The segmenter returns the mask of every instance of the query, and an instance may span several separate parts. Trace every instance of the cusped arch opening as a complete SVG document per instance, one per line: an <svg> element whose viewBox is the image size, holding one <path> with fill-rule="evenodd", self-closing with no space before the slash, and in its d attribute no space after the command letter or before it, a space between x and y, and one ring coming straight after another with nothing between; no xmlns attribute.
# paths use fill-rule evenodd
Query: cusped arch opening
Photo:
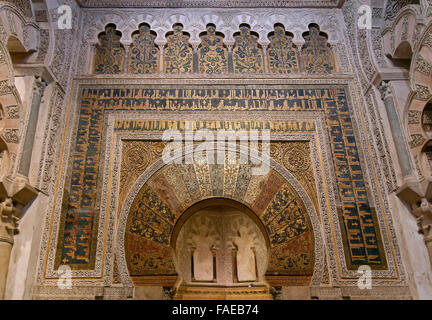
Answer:
<svg viewBox="0 0 432 320"><path fill-rule="evenodd" d="M212 287L217 286L233 287L266 286L265 279L269 258L269 239L264 226L256 215L246 206L230 199L219 198L203 200L186 210L175 226L171 241L174 259L182 285L187 286L203 285Z"/></svg>
<svg viewBox="0 0 432 320"><path fill-rule="evenodd" d="M393 67L396 67L404 69L408 71L410 69L413 52L411 45L408 41L402 41L396 49L394 54L391 56L389 55L387 56Z"/></svg>
<svg viewBox="0 0 432 320"><path fill-rule="evenodd" d="M35 50L31 50L27 51L22 43L17 37L11 36L10 36L7 42L7 49L10 55L13 64L21 64L26 63L32 54L36 52Z"/></svg>
<svg viewBox="0 0 432 320"><path fill-rule="evenodd" d="M240 209L244 217L251 220L264 239L264 247L268 248L268 262L264 278L268 286L310 286L313 278L321 272L314 269L320 265L321 257L319 253L322 249L320 235L317 229L316 214L308 196L291 174L271 160L270 169L265 175L254 177L249 165L233 164L186 163L182 161L165 162L161 160L148 168L137 181L127 197L127 205L122 211L120 233L120 265L125 267L127 274L122 273L137 288L153 285L179 289L179 283L181 272L175 259L176 242L182 227L198 211L209 206L209 202L222 200L229 209ZM193 257L190 251L186 256L190 264ZM230 170L221 170L221 166L227 166ZM234 174L237 178L232 180L229 174ZM207 257L211 251L210 246L207 250ZM192 275L190 267L186 271ZM219 297L226 298L226 294Z"/></svg>
<svg viewBox="0 0 432 320"><path fill-rule="evenodd" d="M238 210L244 213L255 222L265 237L265 239L267 246L270 246L270 241L264 225L258 216L249 207L242 203L238 201L228 198L218 197L214 197L216 198L205 199L198 202L188 208L184 212L180 217L174 227L170 242L173 249L177 240L178 234L181 229L186 221L192 216L199 211L209 207L218 206L224 206L229 207L233 209Z"/></svg>

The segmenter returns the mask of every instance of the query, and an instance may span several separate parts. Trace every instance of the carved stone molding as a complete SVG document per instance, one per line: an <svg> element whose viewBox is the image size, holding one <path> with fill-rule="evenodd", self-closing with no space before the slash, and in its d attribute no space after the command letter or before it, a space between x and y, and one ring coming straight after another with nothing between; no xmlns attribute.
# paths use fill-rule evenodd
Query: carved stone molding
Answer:
<svg viewBox="0 0 432 320"><path fill-rule="evenodd" d="M84 7L100 8L102 7L123 8L128 7L139 8L150 7L154 8L159 7L203 7L207 8L216 7L218 8L223 7L250 8L255 7L288 7L292 8L297 7L321 7L334 8L341 7L345 0L304 0L300 1L296 0L286 0L282 1L272 0L236 0L232 1L226 0L221 0L217 1L213 0L204 0L200 1L192 0L185 0L181 1L177 0L149 0L145 1L133 0L125 0L121 2L114 0L79 0L80 5Z"/></svg>
<svg viewBox="0 0 432 320"><path fill-rule="evenodd" d="M396 17L401 9L406 6L412 4L419 4L420 0L389 0L386 7L385 12L385 20L388 21L393 21Z"/></svg>
<svg viewBox="0 0 432 320"><path fill-rule="evenodd" d="M6 129L3 133L3 137L5 141L5 142L10 143L16 144L19 143L19 129Z"/></svg>

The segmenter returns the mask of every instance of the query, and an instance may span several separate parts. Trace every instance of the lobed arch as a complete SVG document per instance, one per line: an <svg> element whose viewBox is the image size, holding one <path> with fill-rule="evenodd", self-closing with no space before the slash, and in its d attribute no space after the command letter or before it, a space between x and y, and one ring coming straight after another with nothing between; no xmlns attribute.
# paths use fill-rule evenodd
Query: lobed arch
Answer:
<svg viewBox="0 0 432 320"><path fill-rule="evenodd" d="M6 173L4 168L0 168L0 173L2 176L13 169L14 162L12 164L11 153L18 154L19 146L18 134L20 129L21 99L17 89L15 86L12 60L6 45L0 42L0 104L2 112L2 119L0 119L0 127L1 153L6 152L8 157ZM2 165L4 165L5 161L2 161Z"/></svg>
<svg viewBox="0 0 432 320"><path fill-rule="evenodd" d="M432 72L432 22L424 30L422 34L419 38L418 42L414 48L410 63L409 72L409 78L411 91L409 95L403 116L403 123L407 131L409 138L409 149L417 168L417 173L421 180L428 178L432 172L425 164L425 150L429 145L430 135L424 125L424 119L425 113L430 105L432 98L432 83L431 78Z"/></svg>
<svg viewBox="0 0 432 320"><path fill-rule="evenodd" d="M188 219L189 219L196 213L202 209L210 206L214 206L221 205L228 206L243 212L253 220L259 228L264 236L267 247L270 247L270 241L269 236L264 224L254 211L250 209L250 207L239 201L228 198L220 197L215 197L213 198L204 199L194 204L185 210L176 223L172 232L170 242L171 247L175 250L175 246L178 236L179 232Z"/></svg>
<svg viewBox="0 0 432 320"><path fill-rule="evenodd" d="M199 30L196 26L190 33L181 22L174 23L169 30L162 35L163 41L158 40L161 36L148 22L138 24L138 29L144 24L148 25L152 37L151 44L146 40L145 50L152 50L151 55L157 56L158 64L158 69L149 73L203 73L196 58L195 54L203 45L204 34L209 31L208 26L213 26L216 31L216 36L222 40L223 49L228 57L227 70L221 73L273 73L269 67L268 47L272 45L270 40L278 27L282 27L289 38L290 46L290 54L282 47L276 59L279 64L292 57L286 57L282 55L291 54L295 51L296 60L308 61L307 67L302 68L302 64L297 62L295 73L323 73L328 74L338 72L339 68L337 53L330 41L327 33L323 32L318 24L312 23L308 25L308 30L302 33L303 42L295 41L295 34L285 28L285 24L276 22L268 33L261 27L260 32L254 31L251 25L245 22L238 25L238 27L227 34L217 28L215 23L207 23L203 30ZM92 70L97 74L111 74L128 73L128 68L123 66L128 58L130 50L134 47L135 37L137 29L133 30L125 37L120 28L114 23L109 23L105 26L105 30L98 34L98 42L88 49L93 53L89 62ZM102 35L107 35L107 29L115 29L116 38L114 47L110 42L105 42L106 49L102 40ZM126 59L114 57L119 54L112 48L120 46ZM294 73L280 67L277 73ZM321 56L320 60L312 57L316 54ZM173 51L183 50L182 54ZM181 20L177 15L175 21ZM215 71L209 72L204 73L220 73ZM227 54L232 50L232 56ZM109 72L114 67L115 71ZM178 45L173 44L178 41ZM211 67L210 69L220 69ZM154 45L155 50L151 49ZM133 40L124 40L129 38Z"/></svg>
<svg viewBox="0 0 432 320"><path fill-rule="evenodd" d="M3 33L0 32L0 105L3 113L0 126L1 152L7 155L7 170L0 169L1 176L9 174L15 173L20 146L22 107L22 103L20 95L15 83L15 77L14 64L34 63L38 58L38 53L42 44L41 35L41 30L32 17L24 16L22 12L14 5L9 3L0 3L0 23Z"/></svg>
<svg viewBox="0 0 432 320"><path fill-rule="evenodd" d="M215 14L206 14L200 19L199 24L200 26L203 31L208 24L213 24L215 25L217 30L221 30L225 26L225 22L221 19L221 17Z"/></svg>
<svg viewBox="0 0 432 320"><path fill-rule="evenodd" d="M218 31L222 32L225 36L224 42L228 45L234 44L233 34L238 31L240 24L246 23L251 27L251 31L259 33L259 44L266 45L270 42L266 35L273 30L274 24L279 23L283 24L286 30L294 33L294 42L299 43L303 43L302 33L308 31L308 27L311 23L315 23L319 25L321 30L326 33L330 44L336 44L339 40L337 23L332 19L321 20L312 14L303 16L302 19L297 22L292 21L288 16L280 14L271 14L264 24L260 24L253 15L247 13L235 15L233 19L228 23L219 14L211 14L205 13L194 23L184 14L172 14L167 16L162 19L150 13L148 14L141 14L131 17L132 21L127 24L120 14L107 14L100 17L89 25L84 34L83 41L93 45L98 42L98 34L103 31L106 25L110 23L116 24L118 29L123 35L122 40L126 43L130 43L132 34L138 27L142 23L147 23L157 34L156 43L163 46L166 42L165 34L172 30L173 24L179 23L183 24L184 31L190 33L192 43L200 44L199 34L204 31L207 24L211 23L215 24Z"/></svg>
<svg viewBox="0 0 432 320"><path fill-rule="evenodd" d="M133 31L129 32L129 27L121 16L117 14L109 14L103 16L92 24L85 33L86 34L86 38L89 43L93 45L97 44L99 40L98 36L104 31L107 25L111 24L115 24L118 31L119 31L124 35L131 34ZM147 22L146 20L142 22Z"/></svg>
<svg viewBox="0 0 432 320"><path fill-rule="evenodd" d="M19 9L12 4L8 3L2 3L0 6L0 21L4 31L3 35L0 35L0 41L5 45L11 36L17 38L24 48L26 52L37 51L39 47L40 37L40 29L36 22L31 19L24 16Z"/></svg>
<svg viewBox="0 0 432 320"><path fill-rule="evenodd" d="M137 197L140 193L148 184L154 176L169 166L160 159L147 168L145 172L138 178L127 196L123 206L118 217L116 231L116 241L114 249L121 281L125 286L134 286L131 276L130 275L126 258L126 243L125 239L128 220L132 206ZM313 271L310 282L311 285L320 283L324 272L324 248L321 222L320 221L310 198L307 193L293 175L284 167L270 158L270 169L273 170L283 178L285 182L291 186L299 196L305 207L312 226L314 263ZM173 230L177 229L204 204L210 201L219 201L222 197L213 197L203 197L189 204L184 209L176 222L176 226ZM233 207L245 209L260 228L266 235L267 231L262 222L251 208L249 204L237 198L223 197L223 201L231 203ZM239 151L232 147L228 146L228 151L233 151L240 154L248 152L248 150ZM172 250L172 242L176 235L172 232L169 237L170 241L170 250ZM177 158L182 158L191 153L189 150ZM214 151L223 149L215 147Z"/></svg>
<svg viewBox="0 0 432 320"><path fill-rule="evenodd" d="M404 58L404 55L400 56L401 48L407 47L408 43L412 51L416 46L416 42L419 30L416 23L417 18L421 13L421 8L417 5L410 5L403 8L399 13L395 20L388 26L383 29L383 53L393 59L399 59Z"/></svg>

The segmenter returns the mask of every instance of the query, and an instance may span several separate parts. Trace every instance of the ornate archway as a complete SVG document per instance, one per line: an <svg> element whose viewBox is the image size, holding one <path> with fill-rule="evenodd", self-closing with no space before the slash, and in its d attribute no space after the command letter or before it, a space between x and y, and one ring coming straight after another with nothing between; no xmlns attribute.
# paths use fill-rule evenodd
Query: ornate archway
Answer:
<svg viewBox="0 0 432 320"><path fill-rule="evenodd" d="M222 201L225 205L245 214L252 220L263 235L269 252L269 261L265 273L265 283L287 283L293 278L302 279L304 286L310 285L313 276L319 276L323 270L316 270L322 262L322 243L318 219L308 195L290 172L271 160L269 173L261 177L247 177L250 166L238 164L219 169L217 165L211 165L208 173L201 167L205 164L165 164L160 160L147 169L137 181L129 194L120 214L117 236L117 256L122 283L128 283L133 286L139 286L152 284L167 287L177 286L181 284L175 259L176 253L176 240L183 225L193 215L207 206L209 202ZM238 172L237 181L230 181L230 170Z"/></svg>

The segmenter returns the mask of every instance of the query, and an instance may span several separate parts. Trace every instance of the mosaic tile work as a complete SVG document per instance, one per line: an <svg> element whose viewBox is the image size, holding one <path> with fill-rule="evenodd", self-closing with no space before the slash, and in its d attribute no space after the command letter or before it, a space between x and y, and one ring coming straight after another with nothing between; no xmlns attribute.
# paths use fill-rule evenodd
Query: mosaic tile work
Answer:
<svg viewBox="0 0 432 320"><path fill-rule="evenodd" d="M69 195L63 205L64 211L62 218L64 227L60 230L58 260L78 268L83 265L90 265L94 258L91 254L94 243L91 233L97 227L94 222L98 215L95 205L95 196L98 182L100 157L101 133L103 129L103 114L108 111L134 111L141 110L174 111L185 110L189 111L226 110L246 111L248 110L261 111L283 110L322 111L326 118L328 133L341 208L342 233L346 243L347 265L353 270L356 266L366 264L376 268L386 269L386 263L381 241L380 231L368 198L348 104L346 86L334 86L302 88L296 85L285 88L281 86L273 87L269 85L262 89L234 88L218 87L213 85L211 89L204 88L172 89L155 89L151 87L107 88L85 88L81 90L80 117L74 150L71 161L71 178L66 185ZM267 128L280 133L295 128L313 129L306 123L301 124L287 121L208 121L199 122L199 126L205 128ZM114 130L160 132L168 128L182 128L182 121L132 121L118 120ZM261 182L253 177L249 184L248 190L237 190L233 193L245 193L244 199L252 202L256 193L260 191ZM259 203L253 204L255 212L263 211L273 199L263 195ZM194 168L185 168L176 174L183 182L182 174L189 174ZM225 168L210 168L210 176L221 176L218 172ZM216 194L222 194L226 190L216 188ZM294 153L289 158L293 164L296 157ZM279 190L281 186L273 185L274 191ZM194 198L195 191L188 194ZM277 183L275 178L271 183Z"/></svg>
<svg viewBox="0 0 432 320"><path fill-rule="evenodd" d="M99 74L118 74L123 72L123 68L125 56L125 50L120 43L121 33L116 30L114 25L108 25L105 31L99 37L100 44L96 45L96 51L94 67L94 73Z"/></svg>
<svg viewBox="0 0 432 320"><path fill-rule="evenodd" d="M280 276L297 275L309 276L313 274L315 259L315 249L313 232L309 216L301 199L294 189L277 173L273 170L262 178L263 182L259 191L246 201L244 197L252 181L251 164L241 165L237 156L237 164L222 164L223 169L210 176L210 171L214 171L215 164L210 164L206 162L190 164L173 164L166 166L154 175L139 192L132 205L128 218L125 235L126 259L129 271L132 276L156 275L171 275L176 273L170 250L170 235L177 220L184 210L199 200L218 196L212 191L216 181L223 180L222 185L224 197L242 202L255 209L255 213L260 217L267 230L270 240L270 251L271 255L267 275L276 275ZM264 206L261 199L266 199ZM155 268L159 263L161 268ZM153 252L159 253L156 257Z"/></svg>
<svg viewBox="0 0 432 320"><path fill-rule="evenodd" d="M139 31L132 36L133 42L130 49L129 66L127 71L131 74L153 74L158 72L158 49L154 43L156 37L155 33L151 31L149 25L144 24L139 27Z"/></svg>
<svg viewBox="0 0 432 320"><path fill-rule="evenodd" d="M228 52L227 48L223 45L223 35L217 32L215 26L211 25L207 25L207 31L201 35L201 43L198 50L199 58L199 73L212 74L223 74L228 72Z"/></svg>
<svg viewBox="0 0 432 320"><path fill-rule="evenodd" d="M293 36L287 33L282 25L276 25L274 32L269 34L269 39L271 42L269 46L267 55L269 62L269 69L271 73L300 73L297 50L292 41Z"/></svg>
<svg viewBox="0 0 432 320"><path fill-rule="evenodd" d="M159 49L155 42L158 34L146 23L139 25L139 30L132 32L131 38L132 42L129 52L127 74L155 74L161 71L170 74L186 74L190 73L211 74L241 73L258 74L264 73L297 74L305 72L311 74L325 74L334 73L335 59L328 43L326 33L320 32L319 25L311 24L308 31L303 34L305 41L300 52L293 43L294 34L286 31L282 23L275 24L274 31L268 33L269 42L259 42L259 33L253 32L248 24L241 24L238 31L233 36L235 41L233 50L229 52L227 45L232 46L231 39L224 44L225 34L216 31L216 26L211 23L206 25L206 31L199 33L199 46L196 40L191 41L191 34L183 30L183 25L179 23L175 24L171 31L166 32L166 42L163 54L159 56ZM106 29L99 37L101 44L96 46L95 69L95 74L115 74L122 73L124 57L124 49L120 41L121 33L115 31L115 25L109 24ZM300 55L303 59L305 65L300 67ZM159 63L165 67L159 69ZM129 41L124 43L129 47ZM264 55L266 60L264 64Z"/></svg>
<svg viewBox="0 0 432 320"><path fill-rule="evenodd" d="M310 156L310 148L308 142L299 141L299 142L284 143L278 142L271 144L271 157L290 171L300 183L312 200L316 210L318 213L320 211L316 191L316 184L311 161Z"/></svg>
<svg viewBox="0 0 432 320"><path fill-rule="evenodd" d="M241 25L239 33L233 34L236 41L233 51L233 59L234 73L264 73L264 68L262 50L258 42L258 37L255 33L251 32L249 25Z"/></svg>
<svg viewBox="0 0 432 320"><path fill-rule="evenodd" d="M187 33L183 32L183 26L179 24L174 25L172 34L167 35L167 44L165 48L164 54L165 62L165 72L173 74L180 73L191 73L193 70L193 50L189 44L189 37Z"/></svg>
<svg viewBox="0 0 432 320"><path fill-rule="evenodd" d="M302 55L304 63L304 67L307 73L312 74L328 74L333 73L334 69L333 56L329 47L327 43L327 38L324 33L320 32L319 27L315 25L311 25L308 32L304 34L305 43L302 47Z"/></svg>

